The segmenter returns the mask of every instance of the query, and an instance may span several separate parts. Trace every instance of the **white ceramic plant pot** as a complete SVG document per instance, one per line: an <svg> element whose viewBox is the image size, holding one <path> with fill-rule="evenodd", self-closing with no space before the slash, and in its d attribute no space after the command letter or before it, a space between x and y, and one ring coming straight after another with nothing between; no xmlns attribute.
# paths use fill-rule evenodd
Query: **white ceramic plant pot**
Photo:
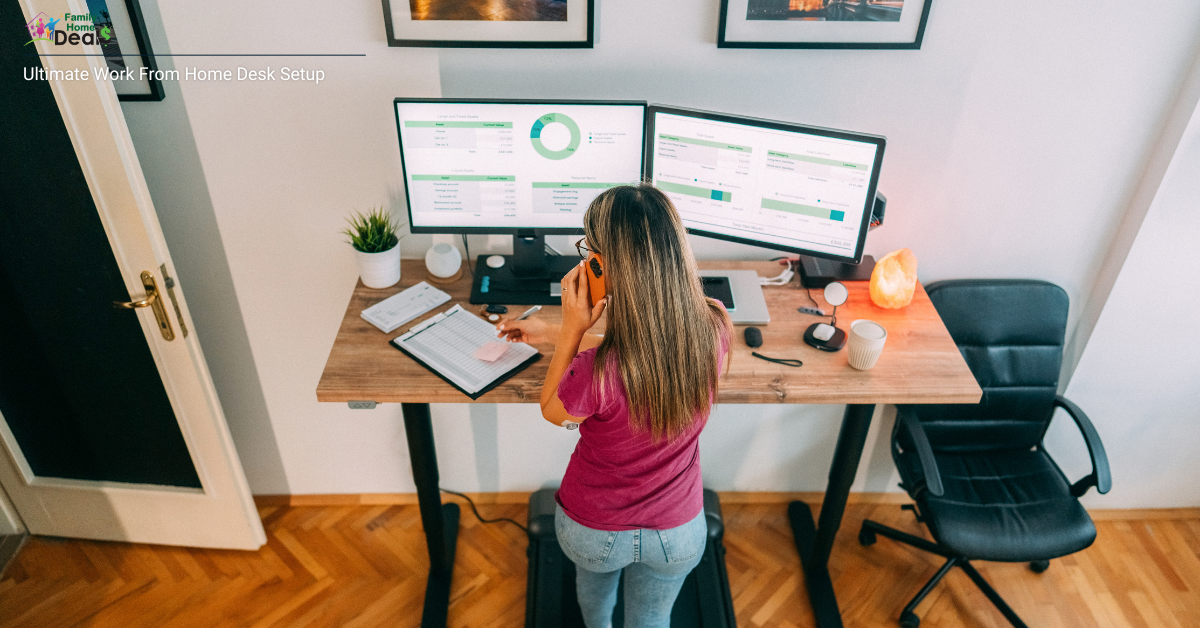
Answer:
<svg viewBox="0 0 1200 628"><path fill-rule="evenodd" d="M360 275L364 285L369 288L381 289L395 285L401 279L400 248L399 243L394 247L387 251L375 253L367 253L355 250L360 270Z"/></svg>

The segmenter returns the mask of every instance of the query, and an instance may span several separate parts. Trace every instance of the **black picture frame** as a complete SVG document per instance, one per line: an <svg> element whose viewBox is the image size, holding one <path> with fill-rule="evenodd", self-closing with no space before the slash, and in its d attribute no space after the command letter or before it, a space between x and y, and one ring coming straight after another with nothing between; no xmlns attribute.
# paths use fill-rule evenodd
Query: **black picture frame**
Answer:
<svg viewBox="0 0 1200 628"><path fill-rule="evenodd" d="M920 50L932 3L932 0L905 0L908 2L921 3L921 13L913 41L909 42L894 42L870 41L856 42L834 41L757 41L731 40L726 37L730 20L730 0L721 0L717 44L718 48L763 49L846 49L891 50ZM746 21L743 16L742 21Z"/></svg>
<svg viewBox="0 0 1200 628"><path fill-rule="evenodd" d="M149 70L147 79L139 81L143 87L139 88L139 93L122 93L123 85L113 84L117 90L119 101L131 102L162 101L166 95L161 80L157 78L158 68L140 6L137 0L108 0L108 2L120 2L124 5L126 12L124 16L114 13L110 6L108 12L115 28L124 27L120 30L132 31L136 50L129 51L129 42L127 38L118 38L118 44L121 48L119 56L124 59L132 57L139 59L142 65ZM116 21L128 16L129 24L119 25Z"/></svg>
<svg viewBox="0 0 1200 628"><path fill-rule="evenodd" d="M586 40L530 40L524 41L477 39L416 39L396 37L390 0L382 0L388 47L476 48L594 48L594 30L595 0L586 0ZM409 0L396 0L403 3ZM498 25L506 22L497 22Z"/></svg>

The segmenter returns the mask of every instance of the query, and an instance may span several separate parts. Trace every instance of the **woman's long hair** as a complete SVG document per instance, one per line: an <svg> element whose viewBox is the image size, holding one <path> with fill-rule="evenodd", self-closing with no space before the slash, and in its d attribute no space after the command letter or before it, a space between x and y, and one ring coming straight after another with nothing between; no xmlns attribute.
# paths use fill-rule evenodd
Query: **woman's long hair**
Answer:
<svg viewBox="0 0 1200 628"><path fill-rule="evenodd" d="M634 431L649 431L654 441L672 440L683 434L698 417L706 417L718 389L720 343L730 341L731 321L721 305L706 298L681 219L666 194L646 183L636 186L619 186L601 193L590 205L583 219L588 245L603 257L610 292L606 332L596 354L598 384L603 385L604 366L615 352L630 408L630 420Z"/></svg>

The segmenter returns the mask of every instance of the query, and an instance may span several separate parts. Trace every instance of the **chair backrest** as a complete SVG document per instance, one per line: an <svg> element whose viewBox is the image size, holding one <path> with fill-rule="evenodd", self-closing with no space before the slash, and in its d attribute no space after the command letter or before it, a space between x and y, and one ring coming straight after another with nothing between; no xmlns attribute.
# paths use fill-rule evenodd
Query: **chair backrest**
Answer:
<svg viewBox="0 0 1200 628"><path fill-rule="evenodd" d="M1065 291L1052 283L1034 280L951 280L932 283L926 288L930 298L983 391L981 402L975 405L916 405L915 410L934 450L959 452L1027 449L1039 444L1052 417L1061 364L1069 304Z"/></svg>

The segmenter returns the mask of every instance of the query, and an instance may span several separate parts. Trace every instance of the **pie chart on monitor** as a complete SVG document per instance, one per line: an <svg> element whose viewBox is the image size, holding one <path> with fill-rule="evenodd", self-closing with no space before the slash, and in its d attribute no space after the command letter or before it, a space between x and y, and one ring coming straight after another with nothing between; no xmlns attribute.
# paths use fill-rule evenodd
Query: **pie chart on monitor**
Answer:
<svg viewBox="0 0 1200 628"><path fill-rule="evenodd" d="M580 143L581 137L578 125L569 117L560 113L548 113L538 118L533 124L530 135L533 148L542 156L548 159L557 160L565 159L574 154ZM542 141L543 130L555 124L563 125L570 134L570 139L564 148L557 150L552 150L544 145Z"/></svg>

